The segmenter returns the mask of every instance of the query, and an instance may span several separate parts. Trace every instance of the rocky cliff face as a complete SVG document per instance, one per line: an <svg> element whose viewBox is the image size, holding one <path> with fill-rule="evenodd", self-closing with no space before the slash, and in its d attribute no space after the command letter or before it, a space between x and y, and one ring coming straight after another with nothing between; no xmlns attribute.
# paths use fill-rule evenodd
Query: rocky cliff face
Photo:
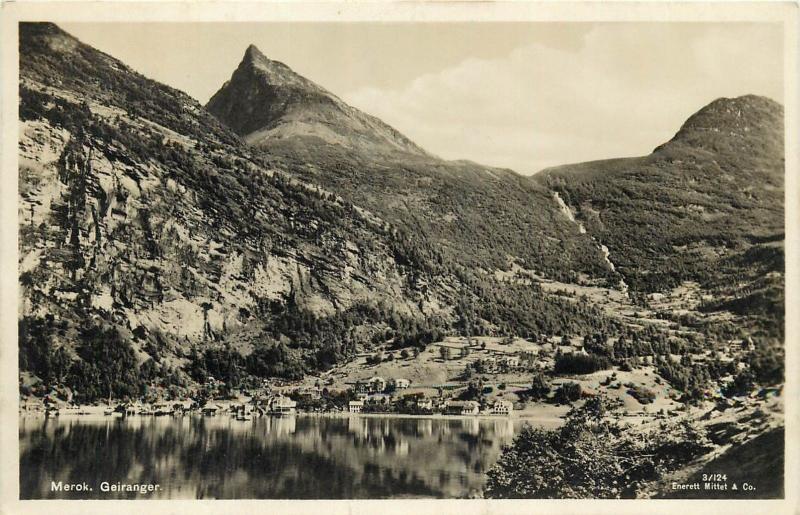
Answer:
<svg viewBox="0 0 800 515"><path fill-rule="evenodd" d="M80 327L93 323L114 327L127 336L142 363L155 358L180 372L190 346L226 342L247 351L274 340L275 334L265 329L275 317L286 316L287 308L315 320L368 307L405 319L422 320L445 309L439 286L449 279L425 277L398 231L379 218L325 190L266 167L189 97L136 75L122 63L95 51L50 24L21 24L19 218L23 318L62 320L62 335L50 335L75 358L81 345ZM367 315L355 319L348 331L367 331L358 341L367 341L381 326ZM297 346L298 360L307 352Z"/></svg>

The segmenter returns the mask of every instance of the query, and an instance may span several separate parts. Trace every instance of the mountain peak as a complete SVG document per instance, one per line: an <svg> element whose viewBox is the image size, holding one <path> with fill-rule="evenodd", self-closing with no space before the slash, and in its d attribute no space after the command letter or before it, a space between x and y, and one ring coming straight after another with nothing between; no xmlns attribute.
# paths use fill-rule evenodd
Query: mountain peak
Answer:
<svg viewBox="0 0 800 515"><path fill-rule="evenodd" d="M695 128L715 128L719 129L751 125L761 125L765 123L773 123L783 117L783 109L781 105L773 100L763 96L749 94L732 98L719 98L713 101L688 118L680 130Z"/></svg>
<svg viewBox="0 0 800 515"><path fill-rule="evenodd" d="M783 105L767 97L751 94L730 98L722 97L714 100L689 117L672 139L656 149L657 151L669 145L685 144L702 149L716 151L733 148L759 154L783 153Z"/></svg>
<svg viewBox="0 0 800 515"><path fill-rule="evenodd" d="M80 43L77 39L64 31L54 23L48 22L26 22L19 24L19 32L20 44L29 46L43 50L46 49L53 52L62 53L69 52L77 48Z"/></svg>
<svg viewBox="0 0 800 515"><path fill-rule="evenodd" d="M247 48L245 52L245 59L252 60L267 59L264 55L254 44L250 44Z"/></svg>
<svg viewBox="0 0 800 515"><path fill-rule="evenodd" d="M253 44L247 47L243 59L231 78L209 101L206 109L252 145L264 147L277 142L300 142L305 148L310 141L341 147L349 151L357 149L380 154L394 152L427 155L424 151L400 133L383 122L348 105L332 93L294 71L284 63L269 59Z"/></svg>
<svg viewBox="0 0 800 515"><path fill-rule="evenodd" d="M267 65L271 62L254 44L250 44L247 48L240 65L256 66L261 65Z"/></svg>
<svg viewBox="0 0 800 515"><path fill-rule="evenodd" d="M246 50L242 60L242 64L269 69L278 69L285 73L296 75L288 66L281 62L269 58L257 47L253 44L250 44Z"/></svg>

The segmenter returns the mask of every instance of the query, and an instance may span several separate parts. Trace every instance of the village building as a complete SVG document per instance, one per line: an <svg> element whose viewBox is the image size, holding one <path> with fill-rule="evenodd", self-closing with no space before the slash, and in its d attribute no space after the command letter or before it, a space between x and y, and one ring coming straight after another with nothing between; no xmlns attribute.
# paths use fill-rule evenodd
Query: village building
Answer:
<svg viewBox="0 0 800 515"><path fill-rule="evenodd" d="M218 412L220 408L218 408L220 407L209 402L204 405L201 409L201 413L206 416L215 416Z"/></svg>
<svg viewBox="0 0 800 515"><path fill-rule="evenodd" d="M158 416L169 415L173 414L175 408L166 403L158 403L154 404L152 410L154 415Z"/></svg>
<svg viewBox="0 0 800 515"><path fill-rule="evenodd" d="M410 380L402 378L393 379L395 378L389 380L389 385L397 389L406 389L410 387Z"/></svg>
<svg viewBox="0 0 800 515"><path fill-rule="evenodd" d="M727 349L729 353L737 353L742 351L743 345L743 341L741 340L728 340L727 345Z"/></svg>
<svg viewBox="0 0 800 515"><path fill-rule="evenodd" d="M348 411L351 413L360 413L363 409L364 405L364 401L362 400L353 400L355 401L350 401L348 404Z"/></svg>
<svg viewBox="0 0 800 515"><path fill-rule="evenodd" d="M182 401L173 401L172 406L173 413L180 414L184 414L190 411L192 407L193 401L189 400Z"/></svg>
<svg viewBox="0 0 800 515"><path fill-rule="evenodd" d="M418 397L415 402L416 407L421 410L425 410L432 411L434 406L433 404L433 400L429 398Z"/></svg>
<svg viewBox="0 0 800 515"><path fill-rule="evenodd" d="M370 390L370 382L365 380L360 380L355 382L353 389L356 394L368 394Z"/></svg>
<svg viewBox="0 0 800 515"><path fill-rule="evenodd" d="M391 404L392 400L392 396L388 394L379 393L375 393L369 395L365 401L366 404L373 405L378 405L387 406Z"/></svg>
<svg viewBox="0 0 800 515"><path fill-rule="evenodd" d="M321 397L321 393L319 388L313 387L314 388L308 387L310 388L303 388L296 391L296 396L301 400L307 402L319 399Z"/></svg>
<svg viewBox="0 0 800 515"><path fill-rule="evenodd" d="M492 409L492 414L499 415L510 415L513 410L513 403L509 401L498 400L493 403Z"/></svg>
<svg viewBox="0 0 800 515"><path fill-rule="evenodd" d="M479 404L474 401L448 401L445 405L445 410L446 414L455 415L475 415L479 414Z"/></svg>
<svg viewBox="0 0 800 515"><path fill-rule="evenodd" d="M296 410L296 402L289 398L284 396L280 396L272 399L270 403L270 413L273 414L283 415L286 414L294 414Z"/></svg>
<svg viewBox="0 0 800 515"><path fill-rule="evenodd" d="M369 380L369 390L371 393L378 392L383 392L386 388L387 384L385 379L379 376L375 376Z"/></svg>
<svg viewBox="0 0 800 515"><path fill-rule="evenodd" d="M518 368L520 364L520 360L518 356L511 355L500 358L499 363L500 367L506 369L514 369Z"/></svg>

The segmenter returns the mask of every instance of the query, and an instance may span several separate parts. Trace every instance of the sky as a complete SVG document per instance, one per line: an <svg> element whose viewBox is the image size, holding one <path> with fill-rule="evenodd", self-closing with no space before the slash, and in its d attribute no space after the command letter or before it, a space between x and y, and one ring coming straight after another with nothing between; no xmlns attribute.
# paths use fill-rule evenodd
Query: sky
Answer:
<svg viewBox="0 0 800 515"><path fill-rule="evenodd" d="M354 106L387 122L430 152L446 159L465 159L530 174L550 166L599 159L644 155L674 135L686 118L716 98L755 93L783 102L783 37L781 25L748 23L396 23L361 22L347 23L65 23L60 26L79 39L119 59L146 76L180 89L204 103L229 79L249 44L254 44L269 58L281 61Z"/></svg>

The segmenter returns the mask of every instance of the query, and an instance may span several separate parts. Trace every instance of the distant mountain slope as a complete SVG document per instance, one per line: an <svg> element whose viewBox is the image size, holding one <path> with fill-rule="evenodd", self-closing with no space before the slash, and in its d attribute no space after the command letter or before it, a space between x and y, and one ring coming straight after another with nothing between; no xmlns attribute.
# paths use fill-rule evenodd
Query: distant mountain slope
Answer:
<svg viewBox="0 0 800 515"><path fill-rule="evenodd" d="M616 280L597 245L565 216L548 190L508 170L491 168L464 161L447 162L429 155L382 122L349 106L322 88L300 76L284 65L268 59L251 45L231 78L212 98L206 107L273 164L320 184L414 234L423 235L440 249L446 264L476 270L507 269L514 261L553 278L576 280L580 277Z"/></svg>
<svg viewBox="0 0 800 515"><path fill-rule="evenodd" d="M732 99L718 99L691 116L670 141L660 146L647 157L593 162L562 166L542 171L532 180L557 191L591 235L607 246L617 269L634 289L651 292L670 288L688 280L699 282L715 299L708 301L707 309L725 308L740 313L763 314L777 319L773 330L782 331L783 308L784 172L783 137L783 107L766 98L749 95Z"/></svg>

